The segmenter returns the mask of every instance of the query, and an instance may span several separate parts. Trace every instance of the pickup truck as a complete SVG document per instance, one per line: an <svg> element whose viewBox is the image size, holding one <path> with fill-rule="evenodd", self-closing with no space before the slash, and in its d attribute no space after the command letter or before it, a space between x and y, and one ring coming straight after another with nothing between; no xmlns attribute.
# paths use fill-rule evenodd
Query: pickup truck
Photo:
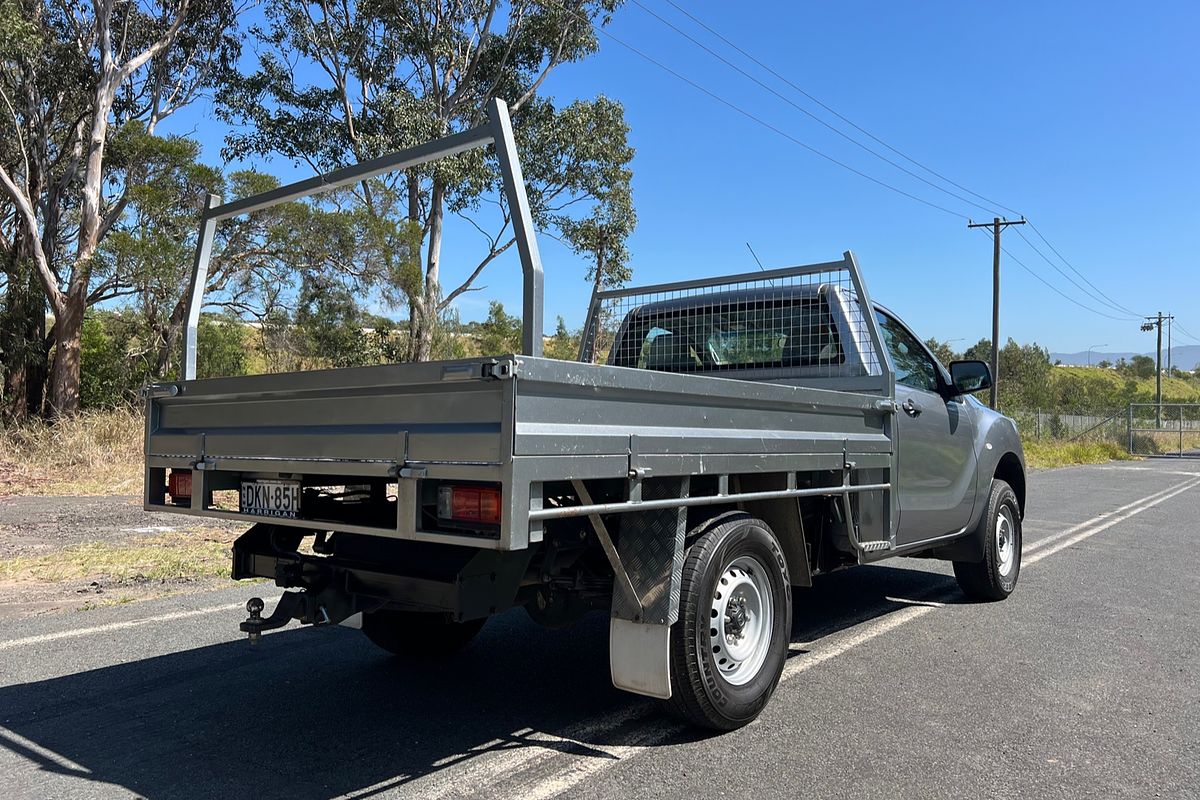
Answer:
<svg viewBox="0 0 1200 800"><path fill-rule="evenodd" d="M828 263L592 293L578 363L541 358L541 269L506 108L494 102L489 124L405 152L226 205L213 198L201 230L192 287L203 286L215 221L380 173L494 143L514 217L525 280L523 352L462 360L196 380L194 331L202 294L193 290L183 377L147 388L145 508L244 521L249 527L232 548L232 578L268 578L286 590L271 615L255 597L240 628L252 638L292 622L359 627L372 642L406 660L446 657L465 647L490 617L520 605L538 623L563 627L594 611L609 614L611 681L621 689L661 699L668 710L697 725L728 731L751 722L767 703L780 677L789 645L794 587L808 587L822 573L900 555L950 560L962 591L973 600L1001 600L1014 590L1020 569L1025 492L1024 456L1014 423L971 396L991 384L987 364L966 360L943 367L898 316L872 302L852 253Z"/></svg>

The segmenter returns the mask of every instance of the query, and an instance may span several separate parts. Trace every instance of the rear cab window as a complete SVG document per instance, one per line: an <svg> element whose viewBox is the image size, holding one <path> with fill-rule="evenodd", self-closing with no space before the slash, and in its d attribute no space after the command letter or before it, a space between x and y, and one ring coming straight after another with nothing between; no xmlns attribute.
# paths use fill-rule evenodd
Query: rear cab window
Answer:
<svg viewBox="0 0 1200 800"><path fill-rule="evenodd" d="M682 307L650 306L631 314L611 359L614 365L669 372L690 372L837 365L845 362L845 354L825 296L804 297L769 297L705 305L695 304Z"/></svg>

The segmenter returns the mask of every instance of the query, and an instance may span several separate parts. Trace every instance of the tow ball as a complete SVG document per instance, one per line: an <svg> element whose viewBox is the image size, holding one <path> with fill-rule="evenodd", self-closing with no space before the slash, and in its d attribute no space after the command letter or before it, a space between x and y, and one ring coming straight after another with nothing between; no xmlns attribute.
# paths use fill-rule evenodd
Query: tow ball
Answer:
<svg viewBox="0 0 1200 800"><path fill-rule="evenodd" d="M262 632L284 627L294 619L298 619L303 622L308 621L307 606L308 599L304 592L286 592L281 596L278 604L270 616L263 618L261 613L265 608L265 602L260 598L255 597L246 602L246 607L249 617L239 625L239 630L248 634L250 645L257 645L261 640ZM324 612L323 608L319 611Z"/></svg>

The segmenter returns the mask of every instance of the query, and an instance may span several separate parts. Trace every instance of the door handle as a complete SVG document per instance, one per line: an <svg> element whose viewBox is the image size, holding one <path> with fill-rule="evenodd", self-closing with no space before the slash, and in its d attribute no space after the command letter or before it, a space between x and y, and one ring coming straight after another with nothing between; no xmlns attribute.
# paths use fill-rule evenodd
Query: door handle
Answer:
<svg viewBox="0 0 1200 800"><path fill-rule="evenodd" d="M901 408L911 417L917 417L922 413L922 409L915 404L911 398L909 398L902 404Z"/></svg>

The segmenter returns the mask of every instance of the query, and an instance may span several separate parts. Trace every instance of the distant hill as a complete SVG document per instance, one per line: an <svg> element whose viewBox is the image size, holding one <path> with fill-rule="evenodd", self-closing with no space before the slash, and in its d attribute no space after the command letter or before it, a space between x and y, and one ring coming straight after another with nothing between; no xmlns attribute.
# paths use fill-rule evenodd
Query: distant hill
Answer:
<svg viewBox="0 0 1200 800"><path fill-rule="evenodd" d="M1189 371L1194 370L1200 363L1200 345L1189 345L1183 346L1177 345L1172 348L1172 366ZM1096 350L1091 350L1091 364L1094 365L1103 360L1114 363L1121 358L1125 358L1128 362L1135 355L1144 355L1154 358L1156 353L1152 351L1145 353L1121 352L1111 352ZM1088 362L1088 351L1073 353L1050 353L1051 362L1059 361L1063 364L1086 366ZM1167 358L1167 354L1164 343L1163 360L1165 368Z"/></svg>

